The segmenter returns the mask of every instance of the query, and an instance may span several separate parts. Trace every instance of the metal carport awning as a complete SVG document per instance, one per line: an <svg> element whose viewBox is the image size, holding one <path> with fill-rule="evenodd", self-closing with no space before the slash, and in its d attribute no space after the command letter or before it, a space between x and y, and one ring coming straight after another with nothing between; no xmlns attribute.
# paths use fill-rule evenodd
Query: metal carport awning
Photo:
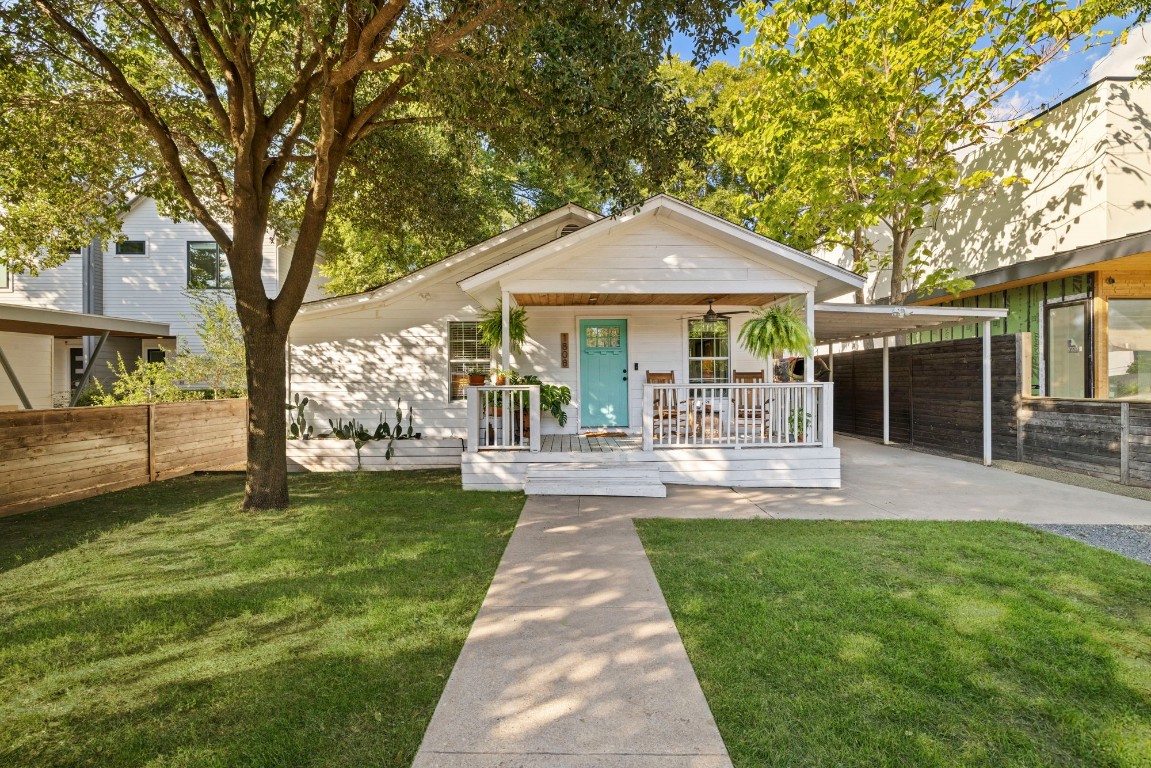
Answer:
<svg viewBox="0 0 1151 768"><path fill-rule="evenodd" d="M883 432L885 444L890 442L890 373L889 356L890 338L904 334L937 330L966 325L982 325L982 370L983 464L990 466L992 459L991 389L991 321L1006 318L1008 309L1002 308L930 307L895 305L864 305L825 303L815 305L814 334L817 345L828 345L830 352L832 344L868 340L883 339Z"/></svg>
<svg viewBox="0 0 1151 768"><path fill-rule="evenodd" d="M105 341L110 336L128 338L172 338L168 324L58 310L5 304L0 304L0 332L51 336L55 338L73 338L87 336L98 336L99 340L86 365L80 383L72 397L71 405L75 405L77 398L89 381L93 366ZM4 352L0 346L0 364L25 409L32 410L30 402Z"/></svg>

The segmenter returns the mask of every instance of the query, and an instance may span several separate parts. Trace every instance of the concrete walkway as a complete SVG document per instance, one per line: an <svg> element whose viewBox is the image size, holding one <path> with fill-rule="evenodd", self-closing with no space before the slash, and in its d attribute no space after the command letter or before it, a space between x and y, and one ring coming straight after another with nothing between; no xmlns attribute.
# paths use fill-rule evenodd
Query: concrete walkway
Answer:
<svg viewBox="0 0 1151 768"><path fill-rule="evenodd" d="M731 763L631 520L636 517L735 518L1010 520L1027 523L1151 524L1151 503L954 460L836 436L843 453L843 490L739 489L670 486L667 499L591 497L529 497L485 601L443 693L414 764L415 768L451 767L484 768L616 768L718 768Z"/></svg>
<svg viewBox="0 0 1151 768"><path fill-rule="evenodd" d="M589 504L590 497L530 497L424 738L413 768L466 766L470 768L609 768L617 766L684 768L727 768L731 763L629 515L612 513Z"/></svg>

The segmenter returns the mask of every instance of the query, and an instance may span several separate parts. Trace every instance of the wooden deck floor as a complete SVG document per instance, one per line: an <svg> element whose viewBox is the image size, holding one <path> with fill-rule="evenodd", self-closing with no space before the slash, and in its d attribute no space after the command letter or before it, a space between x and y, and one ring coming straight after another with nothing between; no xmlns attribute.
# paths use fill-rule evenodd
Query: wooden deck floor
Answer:
<svg viewBox="0 0 1151 768"><path fill-rule="evenodd" d="M595 453L633 451L642 450L642 438L638 436L610 437L590 437L579 435L542 435L541 440L541 452L548 453Z"/></svg>

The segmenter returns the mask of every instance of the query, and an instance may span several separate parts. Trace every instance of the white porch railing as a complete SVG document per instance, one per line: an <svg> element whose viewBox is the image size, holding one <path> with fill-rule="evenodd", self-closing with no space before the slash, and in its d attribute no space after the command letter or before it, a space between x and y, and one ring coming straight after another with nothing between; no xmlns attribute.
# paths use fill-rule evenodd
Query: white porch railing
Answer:
<svg viewBox="0 0 1151 768"><path fill-rule="evenodd" d="M472 452L487 450L525 450L535 452L540 450L541 411L539 385L515 385L511 386L489 386L467 387L467 451Z"/></svg>
<svg viewBox="0 0 1151 768"><path fill-rule="evenodd" d="M644 450L671 447L831 447L833 443L833 383L785 383L775 384L644 385L643 430Z"/></svg>

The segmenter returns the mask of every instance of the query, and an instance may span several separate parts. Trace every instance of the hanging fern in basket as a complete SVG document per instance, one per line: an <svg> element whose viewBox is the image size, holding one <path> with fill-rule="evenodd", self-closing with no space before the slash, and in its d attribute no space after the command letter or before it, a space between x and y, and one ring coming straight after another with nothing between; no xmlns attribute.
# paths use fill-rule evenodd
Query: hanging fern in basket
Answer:
<svg viewBox="0 0 1151 768"><path fill-rule="evenodd" d="M802 307L788 303L762 309L753 313L752 317L743 324L738 337L740 344L753 355L764 360L781 357L786 351L802 357L813 353L813 341L811 333L807 326Z"/></svg>
<svg viewBox="0 0 1151 768"><path fill-rule="evenodd" d="M502 301L493 309L485 311L481 316L479 322L479 329L481 341L493 351L502 347ZM522 351L522 345L527 337L527 312L525 308L517 306L512 308L509 313L509 338L512 351L517 353Z"/></svg>

